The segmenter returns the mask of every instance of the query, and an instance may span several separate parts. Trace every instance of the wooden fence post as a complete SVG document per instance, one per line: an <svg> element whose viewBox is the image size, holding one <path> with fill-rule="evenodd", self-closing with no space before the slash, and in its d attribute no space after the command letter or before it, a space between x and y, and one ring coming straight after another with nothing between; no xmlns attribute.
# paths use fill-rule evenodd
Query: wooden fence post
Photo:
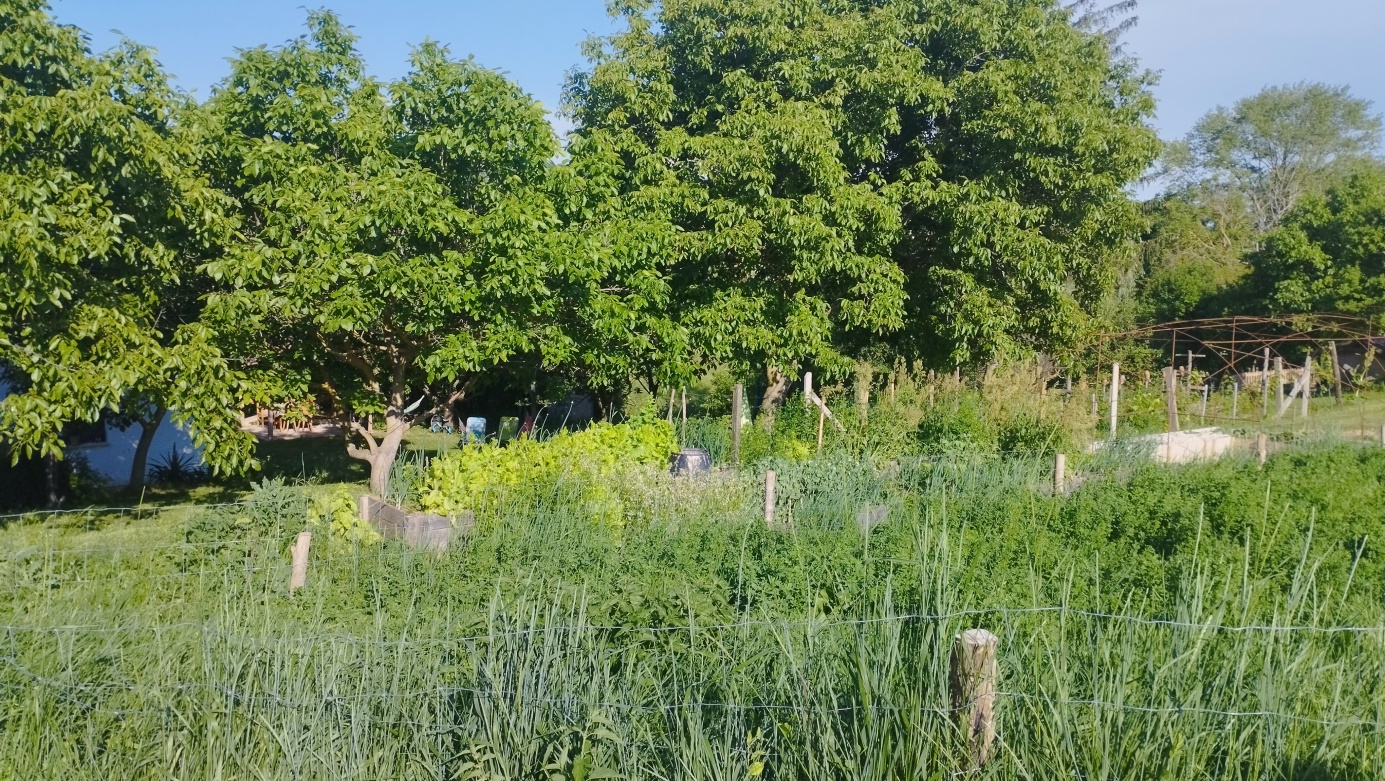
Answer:
<svg viewBox="0 0 1385 781"><path fill-rule="evenodd" d="M952 651L950 669L950 690L953 710L961 728L969 751L972 767L977 770L984 766L990 758L996 733L995 714L995 702L998 668L996 655L999 638L985 629L970 629L957 636Z"/></svg>
<svg viewBox="0 0 1385 781"><path fill-rule="evenodd" d="M304 531L299 534L295 543L291 548L292 560L292 569L289 587L292 592L304 587L306 580L309 550L312 536L310 531Z"/></svg>
<svg viewBox="0 0 1385 781"><path fill-rule="evenodd" d="M740 465L740 447L743 406L743 386L740 382L734 386L732 402L732 421L731 438L732 464Z"/></svg>
<svg viewBox="0 0 1385 781"><path fill-rule="evenodd" d="M1382 425L1381 430L1381 443L1384 448L1385 446L1385 425Z"/></svg>
<svg viewBox="0 0 1385 781"><path fill-rule="evenodd" d="M1065 454L1059 453L1055 455L1054 476L1054 491L1056 496L1063 496L1066 492L1066 458Z"/></svg>
<svg viewBox="0 0 1385 781"><path fill-rule="evenodd" d="M1210 391L1210 386L1204 382L1202 386L1202 397L1200 411L1200 425L1205 425L1205 419L1206 417Z"/></svg>
<svg viewBox="0 0 1385 781"><path fill-rule="evenodd" d="M1275 390L1276 394L1276 409L1279 410L1278 414L1282 415L1284 411L1284 400L1282 372L1283 372L1283 357L1276 357L1274 363Z"/></svg>
<svg viewBox="0 0 1385 781"><path fill-rule="evenodd" d="M1232 414L1231 416L1233 421L1237 419L1238 415L1239 401L1239 381L1233 381L1233 403Z"/></svg>
<svg viewBox="0 0 1385 781"><path fill-rule="evenodd" d="M1313 357L1311 351L1306 354L1304 366L1302 382L1303 386L1300 411L1301 417L1307 417L1309 413L1309 398L1311 394L1313 385Z"/></svg>
<svg viewBox="0 0 1385 781"><path fill-rule="evenodd" d="M1166 401L1167 425L1170 432L1179 432L1179 423L1177 399L1177 380L1175 367L1166 367L1164 370Z"/></svg>
<svg viewBox="0 0 1385 781"><path fill-rule="evenodd" d="M765 474L765 483L764 516L766 525L772 527L774 523L776 500L775 498L777 475L774 470L767 470Z"/></svg>
<svg viewBox="0 0 1385 781"><path fill-rule="evenodd" d="M1343 405L1343 383L1341 367L1338 356L1337 343L1334 341L1329 342L1332 373L1333 372L1335 404L1339 406Z"/></svg>
<svg viewBox="0 0 1385 781"><path fill-rule="evenodd" d="M1267 436L1264 432L1257 434L1257 459L1259 467L1263 468L1267 460L1268 446Z"/></svg>
<svg viewBox="0 0 1385 781"><path fill-rule="evenodd" d="M1270 384L1269 380L1270 364L1270 352L1269 348L1265 348L1263 352L1264 358L1262 366L1262 420L1268 418L1269 402L1269 392Z"/></svg>
<svg viewBox="0 0 1385 781"><path fill-rule="evenodd" d="M1119 394L1121 382L1120 362L1113 362L1112 367L1110 394L1109 427L1109 435L1112 440L1116 439L1118 426Z"/></svg>
<svg viewBox="0 0 1385 781"><path fill-rule="evenodd" d="M680 446L686 446L687 426L687 400L686 385L681 388L681 427Z"/></svg>
<svg viewBox="0 0 1385 781"><path fill-rule="evenodd" d="M819 402L819 417L817 427L817 437L816 441L817 453L821 453L823 443L824 429L824 425L826 413L826 406L825 402Z"/></svg>

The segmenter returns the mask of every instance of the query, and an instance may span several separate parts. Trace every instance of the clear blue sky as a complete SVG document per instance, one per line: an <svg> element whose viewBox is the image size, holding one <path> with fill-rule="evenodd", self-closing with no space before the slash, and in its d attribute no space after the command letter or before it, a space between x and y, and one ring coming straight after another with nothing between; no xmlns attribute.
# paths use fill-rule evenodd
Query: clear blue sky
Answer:
<svg viewBox="0 0 1385 781"><path fill-rule="evenodd" d="M1206 111L1272 85L1308 80L1351 85L1355 94L1373 101L1377 112L1385 111L1385 0L1140 0L1140 25L1126 37L1126 45L1146 67L1160 72L1158 129L1165 138L1179 138ZM326 0L360 36L360 48L373 74L387 80L405 72L409 46L428 38L448 44L456 55L474 55L483 65L503 70L552 110L558 106L564 74L581 60L579 44L589 34L605 34L614 29L601 0L375 0ZM304 1L292 0L54 0L57 19L87 29L97 50L109 47L120 38L112 29L158 50L163 63L182 85L204 98L227 71L226 59L238 48L281 43L303 32Z"/></svg>

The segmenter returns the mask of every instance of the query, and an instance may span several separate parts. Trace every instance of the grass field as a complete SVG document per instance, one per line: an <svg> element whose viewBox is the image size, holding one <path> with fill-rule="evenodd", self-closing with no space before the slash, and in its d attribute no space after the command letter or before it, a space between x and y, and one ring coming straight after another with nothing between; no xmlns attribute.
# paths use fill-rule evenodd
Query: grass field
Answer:
<svg viewBox="0 0 1385 781"><path fill-rule="evenodd" d="M840 451L806 462L776 460L692 482L647 469L595 487L574 479L511 487L473 535L444 554L315 537L306 590L289 594L287 546L328 486L265 484L241 504L11 519L1 533L0 776L46 778L696 779L949 778L970 768L948 695L948 654L957 631L980 626L1000 636L997 754L975 778L1376 779L1385 763L1385 528L1385 449L1338 445L1290 448L1260 470L1246 458L1172 469L1132 461L1075 461L1087 479L1071 497L1052 496L1049 459L977 456L902 460L886 468ZM779 527L762 521L762 469L780 472ZM863 533L856 516L864 506L889 507L889 522Z"/></svg>

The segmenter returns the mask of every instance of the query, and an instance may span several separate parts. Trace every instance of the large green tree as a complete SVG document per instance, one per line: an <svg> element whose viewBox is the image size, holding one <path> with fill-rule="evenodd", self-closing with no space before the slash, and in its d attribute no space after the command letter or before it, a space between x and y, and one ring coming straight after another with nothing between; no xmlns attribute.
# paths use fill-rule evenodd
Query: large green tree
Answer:
<svg viewBox="0 0 1385 781"><path fill-rule="evenodd" d="M1381 118L1370 111L1370 102L1352 96L1348 87L1305 82L1293 85L1271 87L1237 102L1232 108L1218 107L1202 118L1183 142L1172 145L1166 162L1179 187L1192 183L1229 189L1245 200L1257 231L1264 233L1274 229L1305 195L1322 192L1334 179L1333 172L1372 154L1380 144Z"/></svg>
<svg viewBox="0 0 1385 781"><path fill-rule="evenodd" d="M386 87L366 76L351 32L332 13L312 12L307 35L278 48L242 50L206 108L208 163L220 184L239 201L239 239L207 269L227 288L213 297L215 311L245 367L253 370L304 378L335 397L351 429L347 451L370 464L372 490L383 493L416 400L429 384L449 384L520 355L534 355L548 367L569 361L582 347L563 327L568 311L598 309L603 296L619 297L582 249L582 239L560 230L551 162L559 149L542 107L498 73L449 57L446 48L428 42L414 50L410 74ZM362 425L363 413L378 411L386 424L382 433Z"/></svg>
<svg viewBox="0 0 1385 781"><path fill-rule="evenodd" d="M196 266L224 237L223 202L191 166L190 143L176 122L187 101L172 90L150 51L127 43L103 56L92 56L79 30L55 24L42 0L5 0L0 3L0 279L0 360L21 382L0 404L0 438L15 455L61 455L63 426L73 421L98 421L103 414L139 414L149 404L173 411L175 419L188 425L214 468L242 469L251 463L250 440L238 427L236 381L198 316Z"/></svg>
<svg viewBox="0 0 1385 781"><path fill-rule="evenodd" d="M1252 271L1246 282L1246 297L1274 315L1333 311L1385 319L1385 166L1364 166L1323 194L1308 196L1264 242L1264 246L1249 258Z"/></svg>
<svg viewBox="0 0 1385 781"><path fill-rule="evenodd" d="M670 370L714 360L768 367L772 390L804 365L845 371L852 357L884 343L899 354L947 365L984 358L1018 343L1046 347L1073 338L1110 281L1109 254L1135 234L1138 214L1122 190L1151 162L1157 143L1143 121L1153 108L1142 77L1114 57L1104 37L1075 30L1067 12L1041 0L893 0L870 4L831 0L671 0L612 4L626 29L589 47L591 67L572 78L567 104L578 125L571 148L575 165L614 169L616 200L598 213L603 223L626 226L625 247L643 247L648 265L669 283Z"/></svg>

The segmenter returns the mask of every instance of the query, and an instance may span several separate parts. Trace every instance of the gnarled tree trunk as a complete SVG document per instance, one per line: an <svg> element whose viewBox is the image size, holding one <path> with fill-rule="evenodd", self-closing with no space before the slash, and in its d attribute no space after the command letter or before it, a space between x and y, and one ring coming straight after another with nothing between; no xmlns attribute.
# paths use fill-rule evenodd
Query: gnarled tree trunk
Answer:
<svg viewBox="0 0 1385 781"><path fill-rule="evenodd" d="M148 456L155 436L166 414L166 410L162 407L157 407L149 418L136 421L141 431L132 460L129 482L129 489L141 489L146 485L147 475Z"/></svg>
<svg viewBox="0 0 1385 781"><path fill-rule="evenodd" d="M768 425L772 425L774 413L788 395L790 384L789 377L777 367L772 365L767 367L767 387L762 401L761 412Z"/></svg>
<svg viewBox="0 0 1385 781"><path fill-rule="evenodd" d="M409 415L406 411L406 389L405 380L408 367L406 363L394 369L385 415L385 434L377 440L373 431L357 422L350 423L351 429L365 441L366 447L362 448L347 442L348 456L366 461L370 467L370 492L377 496L384 497L389 486L389 480L393 465L409 427Z"/></svg>

